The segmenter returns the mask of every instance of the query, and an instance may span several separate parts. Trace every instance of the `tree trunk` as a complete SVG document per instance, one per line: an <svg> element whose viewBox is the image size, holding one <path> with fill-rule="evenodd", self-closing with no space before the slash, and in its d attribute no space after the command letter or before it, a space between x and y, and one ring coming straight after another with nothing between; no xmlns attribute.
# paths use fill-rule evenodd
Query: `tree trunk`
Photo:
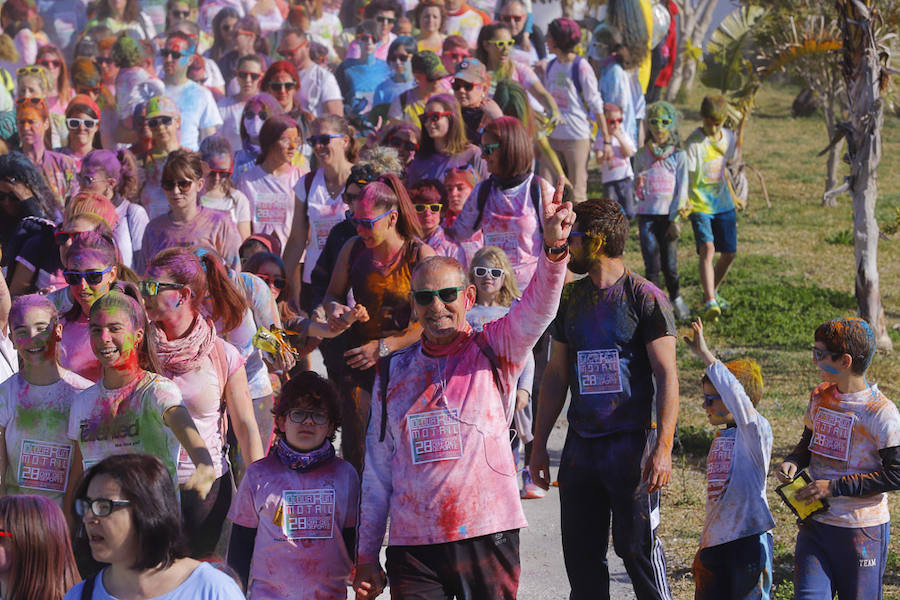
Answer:
<svg viewBox="0 0 900 600"><path fill-rule="evenodd" d="M883 103L881 96L882 77L888 77L881 60L887 61L887 56L879 56L874 37L871 18L871 7L873 0L836 0L836 6L840 19L843 41L843 58L842 71L848 95L852 132L848 145L850 156L850 183L854 220L854 249L856 268L855 289L860 317L866 320L874 331L879 348L890 352L892 344L887 332L883 308L880 295L877 261L879 230L875 217L875 209L877 198L877 172L882 152L881 135L883 124Z"/></svg>
<svg viewBox="0 0 900 600"><path fill-rule="evenodd" d="M828 207L836 207L838 203L835 195L827 195L827 192L833 189L837 186L837 169L839 164L843 143L839 142L830 148L827 156L826 167L825 189L826 195L823 196L823 201L822 205ZM836 133L835 101L834 94L826 93L823 104L823 109L825 118L827 134L830 141Z"/></svg>

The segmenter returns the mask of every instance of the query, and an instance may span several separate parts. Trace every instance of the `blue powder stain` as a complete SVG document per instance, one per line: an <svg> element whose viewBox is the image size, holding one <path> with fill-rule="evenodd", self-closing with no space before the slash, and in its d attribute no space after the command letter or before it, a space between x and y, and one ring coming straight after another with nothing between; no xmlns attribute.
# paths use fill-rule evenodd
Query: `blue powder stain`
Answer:
<svg viewBox="0 0 900 600"><path fill-rule="evenodd" d="M818 368L823 371L830 374L836 375L840 373L837 369L825 364L817 363Z"/></svg>
<svg viewBox="0 0 900 600"><path fill-rule="evenodd" d="M467 527L464 525L459 527L459 531L460 535L465 536L467 535Z"/></svg>

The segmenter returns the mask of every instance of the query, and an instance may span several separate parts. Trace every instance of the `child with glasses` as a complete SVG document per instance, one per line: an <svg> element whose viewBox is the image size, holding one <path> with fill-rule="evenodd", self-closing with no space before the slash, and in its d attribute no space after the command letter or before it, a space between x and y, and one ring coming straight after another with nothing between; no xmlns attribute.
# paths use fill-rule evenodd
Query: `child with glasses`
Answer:
<svg viewBox="0 0 900 600"><path fill-rule="evenodd" d="M215 135L204 139L200 145L200 154L204 162L208 167L200 203L204 207L228 213L236 227L242 241L251 235L251 217L249 200L245 194L234 187L232 176L234 164L232 149L227 139L221 135Z"/></svg>
<svg viewBox="0 0 900 600"><path fill-rule="evenodd" d="M438 179L423 179L410 187L408 191L422 231L422 240L435 251L436 255L456 258L463 266L467 264L466 257L460 245L448 236L441 225L442 217L448 205L448 192Z"/></svg>
<svg viewBox="0 0 900 600"><path fill-rule="evenodd" d="M495 246L483 246L473 257L469 267L469 280L476 286L476 301L466 314L467 322L477 331L481 331L486 323L497 320L508 313L513 303L519 300L521 296L510 260L502 249ZM515 464L518 465L519 450L524 443L524 468L522 472L523 486L519 496L524 499L535 499L544 497L546 492L533 483L528 468L533 437L532 430L532 389L534 374L534 356L529 352L524 369L517 382L515 411L513 421L516 435L512 442Z"/></svg>
<svg viewBox="0 0 900 600"><path fill-rule="evenodd" d="M799 522L794 561L794 592L799 600L832 597L835 591L841 600L881 598L890 534L890 515L886 493L900 489L900 415L897 408L866 375L876 351L876 337L869 324L860 318L840 318L825 322L815 330L812 357L822 383L812 392L804 418L804 429L799 443L775 472L781 482L791 481L806 468L813 481L796 492L796 499L810 502L827 499L828 508Z"/></svg>
<svg viewBox="0 0 900 600"><path fill-rule="evenodd" d="M285 383L274 409L277 439L265 458L249 466L232 504L229 516L233 522L227 562L239 575L251 598L345 598L355 554L360 484L355 468L336 455L332 443L341 424L341 411L337 392L329 380L307 370Z"/></svg>
<svg viewBox="0 0 900 600"><path fill-rule="evenodd" d="M768 597L772 585L773 536L769 532L775 525L766 500L766 477L770 460L773 437L770 424L756 409L764 391L760 366L753 359L739 359L723 363L710 351L704 337L702 320L692 322L693 338L683 338L692 353L707 365L702 380L703 404L709 423L718 428L707 457L707 490L706 513L700 546L693 563L692 572L695 582L695 598L699 600L727 598L735 600Z"/></svg>
<svg viewBox="0 0 900 600"><path fill-rule="evenodd" d="M627 133L623 126L623 114L621 108L611 103L604 103L606 124L609 138L606 142L598 138L595 149L597 160L600 164L604 192L606 196L617 201L630 221L634 219L636 214L634 198L634 175L630 160L636 151L634 139ZM611 147L611 153L604 153L604 148L600 145Z"/></svg>

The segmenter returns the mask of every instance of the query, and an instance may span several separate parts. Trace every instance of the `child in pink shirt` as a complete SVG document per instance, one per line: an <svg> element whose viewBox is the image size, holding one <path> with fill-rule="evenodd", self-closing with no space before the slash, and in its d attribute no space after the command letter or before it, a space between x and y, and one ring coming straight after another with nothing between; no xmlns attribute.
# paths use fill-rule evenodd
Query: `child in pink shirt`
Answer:
<svg viewBox="0 0 900 600"><path fill-rule="evenodd" d="M336 456L332 442L340 422L340 407L336 390L329 381L313 372L303 372L286 383L274 408L277 438L267 457L249 466L232 505L229 517L234 522L227 562L240 576L251 600L310 599L347 599L347 583L353 566L360 487L357 471L347 462Z"/></svg>

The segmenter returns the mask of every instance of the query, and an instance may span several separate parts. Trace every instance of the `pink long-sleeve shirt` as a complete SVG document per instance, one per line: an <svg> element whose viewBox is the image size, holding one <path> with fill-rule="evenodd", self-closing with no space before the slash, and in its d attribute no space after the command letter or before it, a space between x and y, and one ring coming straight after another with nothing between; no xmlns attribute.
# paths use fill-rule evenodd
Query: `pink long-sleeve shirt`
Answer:
<svg viewBox="0 0 900 600"><path fill-rule="evenodd" d="M503 398L495 383L490 363L472 337L453 354L438 358L425 355L419 342L392 357L387 392L387 419L385 440L379 442L383 399L379 379L374 386L363 476L359 542L359 563L376 563L388 519L390 515L389 545L421 545L450 542L528 526L519 499L516 471L509 443L509 428L515 407L512 392L534 344L555 316L565 275L566 261L552 262L541 255L534 279L523 297L505 317L484 325L483 334L499 360L500 375L507 395Z"/></svg>

